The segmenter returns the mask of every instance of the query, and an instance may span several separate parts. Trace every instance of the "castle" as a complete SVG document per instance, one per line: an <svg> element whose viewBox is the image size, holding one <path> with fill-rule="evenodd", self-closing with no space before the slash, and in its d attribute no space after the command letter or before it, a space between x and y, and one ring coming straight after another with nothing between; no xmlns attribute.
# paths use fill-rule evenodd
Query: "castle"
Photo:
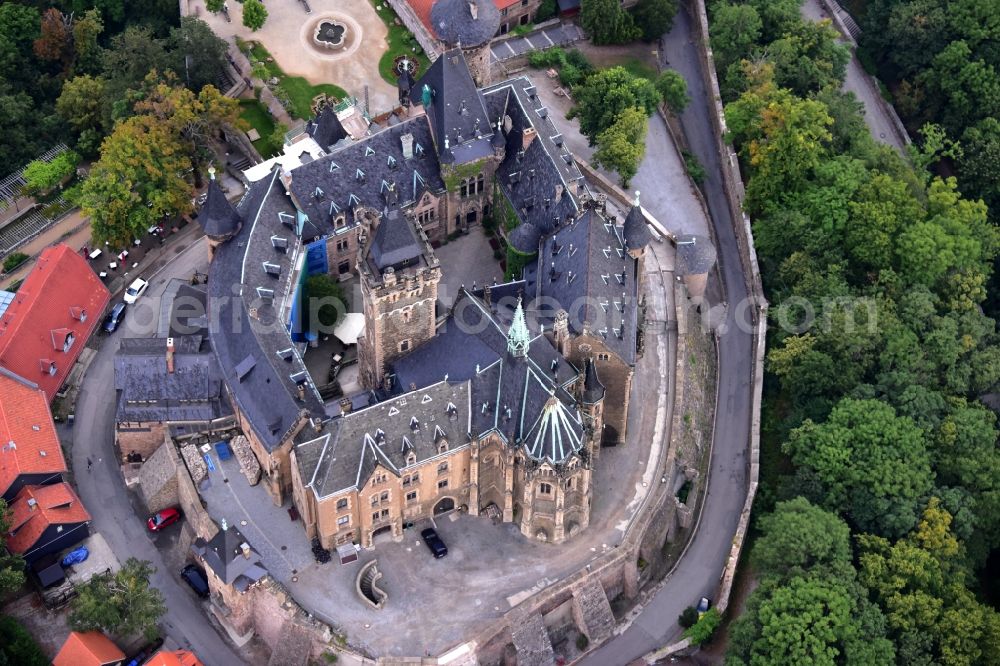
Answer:
<svg viewBox="0 0 1000 666"><path fill-rule="evenodd" d="M369 547L380 534L401 538L404 525L456 508L512 522L529 538L559 543L588 526L592 494L591 478L602 445L623 444L642 314L639 299L643 252L651 237L638 202L621 222L608 214L602 197L593 197L527 77L491 84L487 46L499 19L491 2L438 1L453 4L452 25L437 31L453 43L416 81L405 66L399 77L400 110L387 125L353 141L329 106L277 158L248 170L249 189L236 207L228 203L213 179L200 214L210 253L211 339L238 423L263 467L263 481L277 505L291 497L309 534L327 547L353 542ZM303 363L297 315L303 276L319 272L359 277L366 330L358 343L360 376L372 403L358 408L349 399L326 406ZM508 283L461 291L448 311L437 298L443 268L433 252L435 244L483 223L484 218L500 219L510 261L517 260L524 273Z"/></svg>

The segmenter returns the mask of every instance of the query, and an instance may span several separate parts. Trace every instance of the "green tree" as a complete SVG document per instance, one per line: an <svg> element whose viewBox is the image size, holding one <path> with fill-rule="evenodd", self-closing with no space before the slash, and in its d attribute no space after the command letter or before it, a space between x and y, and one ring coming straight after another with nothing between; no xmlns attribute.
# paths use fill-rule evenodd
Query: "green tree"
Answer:
<svg viewBox="0 0 1000 666"><path fill-rule="evenodd" d="M620 113L613 124L598 135L597 144L593 157L595 164L615 170L619 174L623 187L627 188L629 183L636 173L645 151L645 136L647 129L647 116L643 110L634 108L627 108Z"/></svg>
<svg viewBox="0 0 1000 666"><path fill-rule="evenodd" d="M20 165L33 158L44 149L43 142L44 138L40 134L38 112L31 97L23 92L14 92L0 80L0 116L4 123L4 137L0 144L0 163L8 165Z"/></svg>
<svg viewBox="0 0 1000 666"><path fill-rule="evenodd" d="M152 117L142 115L120 122L103 144L100 159L94 166L83 186L80 206L91 219L95 241L126 245L143 234L147 228L165 217L189 212L191 208L191 187L183 176L191 162L177 136L168 126Z"/></svg>
<svg viewBox="0 0 1000 666"><path fill-rule="evenodd" d="M659 75L655 82L655 86L663 101L671 112L675 114L680 114L686 108L690 101L685 80L679 73L674 70L666 70Z"/></svg>
<svg viewBox="0 0 1000 666"><path fill-rule="evenodd" d="M15 91L21 90L21 85L30 85L37 76L33 43L40 35L41 16L36 9L11 2L0 3L0 81L5 81L14 86Z"/></svg>
<svg viewBox="0 0 1000 666"><path fill-rule="evenodd" d="M798 95L805 96L824 88L839 88L844 78L850 55L849 49L838 41L839 35L828 20L818 23L800 20L787 32L767 46L767 56L774 65L775 79L778 85L791 90Z"/></svg>
<svg viewBox="0 0 1000 666"><path fill-rule="evenodd" d="M81 152L88 155L96 154L107 129L111 124L110 111L106 94L106 82L103 78L84 75L66 81L56 102L56 110L60 117L67 122L79 138L78 145Z"/></svg>
<svg viewBox="0 0 1000 666"><path fill-rule="evenodd" d="M103 67L103 75L107 83L107 95L114 101L129 104L126 95L127 91L139 88L150 71L166 72L171 67L171 57L166 47L165 41L156 37L149 27L132 25L113 37L108 48L102 53ZM126 116L132 111L129 105L118 117Z"/></svg>
<svg viewBox="0 0 1000 666"><path fill-rule="evenodd" d="M684 636L690 640L693 645L702 645L710 640L721 623L721 617L717 609L712 608L702 615L694 625L685 630Z"/></svg>
<svg viewBox="0 0 1000 666"><path fill-rule="evenodd" d="M27 188L34 192L43 192L53 189L65 179L73 175L80 160L80 156L72 151L66 151L48 162L37 160L26 166L23 173Z"/></svg>
<svg viewBox="0 0 1000 666"><path fill-rule="evenodd" d="M243 25L255 32L263 26L268 16L268 13L263 4L258 0L246 0L243 4Z"/></svg>
<svg viewBox="0 0 1000 666"><path fill-rule="evenodd" d="M847 398L840 401L824 424L807 421L793 432L782 448L796 464L814 470L824 487L824 503L827 507L847 514L860 529L894 536L906 533L917 521L919 500L931 489L933 478L924 434L909 417L899 417L891 406L877 400L856 400Z"/></svg>
<svg viewBox="0 0 1000 666"><path fill-rule="evenodd" d="M687 629L695 625L699 618L699 614L697 610L694 606L687 606L678 617L678 623L683 629Z"/></svg>
<svg viewBox="0 0 1000 666"><path fill-rule="evenodd" d="M323 274L311 276L306 279L304 294L306 306L302 311L306 314L305 329L311 331L317 331L323 329L331 332L346 311L346 299L342 289L330 275Z"/></svg>
<svg viewBox="0 0 1000 666"><path fill-rule="evenodd" d="M46 657L41 648L32 636L15 618L8 616L0 616L0 663L21 666L49 666L50 662Z"/></svg>
<svg viewBox="0 0 1000 666"><path fill-rule="evenodd" d="M574 89L575 104L568 117L579 118L581 131L590 141L592 145L596 142L597 136L616 122L619 116L625 109L640 108L647 117L656 111L660 96L654 84L647 79L634 76L622 67L613 67L595 72Z"/></svg>
<svg viewBox="0 0 1000 666"><path fill-rule="evenodd" d="M104 23L99 9L90 9L75 20L73 27L73 43L75 54L74 72L78 74L85 73L98 73L100 69L102 56L102 49L98 40L104 29Z"/></svg>
<svg viewBox="0 0 1000 666"><path fill-rule="evenodd" d="M850 579L853 575L850 529L845 522L836 515L809 503L805 498L798 498L777 504L773 512L760 518L758 527L762 535L751 551L751 562L758 575L771 579L780 584L804 575L817 575L827 578Z"/></svg>
<svg viewBox="0 0 1000 666"><path fill-rule="evenodd" d="M763 26L760 16L755 8L748 4L731 4L727 2L716 2L712 8L712 17L710 29L710 38L712 49L721 72L748 55L753 47L760 39Z"/></svg>
<svg viewBox="0 0 1000 666"><path fill-rule="evenodd" d="M618 0L582 0L580 18L581 25L592 42L597 45L620 44L631 42L639 38L642 34L642 30L636 26L631 15L622 8Z"/></svg>
<svg viewBox="0 0 1000 666"><path fill-rule="evenodd" d="M96 575L84 585L77 588L78 595L72 602L69 618L70 626L77 631L89 631L96 630L119 635L132 635L141 632L148 641L154 639L159 633L157 622L166 611L162 593L150 584L150 578L156 570L150 562L129 558L117 572Z"/></svg>
<svg viewBox="0 0 1000 666"><path fill-rule="evenodd" d="M648 42L655 42L672 29L673 19L677 12L678 8L677 0L639 0L632 10L634 24L641 30L643 39Z"/></svg>
<svg viewBox="0 0 1000 666"><path fill-rule="evenodd" d="M226 0L206 0L206 9L213 13L218 13L222 11Z"/></svg>
<svg viewBox="0 0 1000 666"><path fill-rule="evenodd" d="M993 117L987 117L975 124L966 128L961 136L962 154L957 163L960 177L960 187L965 193L973 198L981 196L995 216L1000 207L1000 119Z"/></svg>
<svg viewBox="0 0 1000 666"><path fill-rule="evenodd" d="M217 80L219 71L223 70L226 64L227 43L216 35L206 23L198 18L186 16L181 18L180 27L172 29L168 41L172 61L171 67L190 89L198 93L205 85L213 84Z"/></svg>
<svg viewBox="0 0 1000 666"><path fill-rule="evenodd" d="M534 21L537 24L556 17L559 10L557 0L542 0L536 13Z"/></svg>
<svg viewBox="0 0 1000 666"><path fill-rule="evenodd" d="M25 582L24 563L21 557L10 553L4 546L6 541L4 537L10 533L12 525L12 515L6 502L0 498L0 595L4 596L22 586Z"/></svg>

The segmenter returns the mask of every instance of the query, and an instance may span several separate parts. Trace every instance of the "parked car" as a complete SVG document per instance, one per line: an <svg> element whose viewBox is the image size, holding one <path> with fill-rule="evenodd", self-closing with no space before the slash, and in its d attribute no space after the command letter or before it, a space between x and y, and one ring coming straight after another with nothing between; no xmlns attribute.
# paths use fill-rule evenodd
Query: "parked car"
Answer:
<svg viewBox="0 0 1000 666"><path fill-rule="evenodd" d="M698 612L699 618L705 614L709 609L711 605L710 599L706 597L702 597L699 601L696 609Z"/></svg>
<svg viewBox="0 0 1000 666"><path fill-rule="evenodd" d="M177 508L165 508L149 517L147 524L148 528L154 532L160 531L178 521L182 516L182 512Z"/></svg>
<svg viewBox="0 0 1000 666"><path fill-rule="evenodd" d="M119 326L124 319L124 314L127 308L127 303L123 302L119 302L114 306L105 319L103 326L103 330L109 334L114 332Z"/></svg>
<svg viewBox="0 0 1000 666"><path fill-rule="evenodd" d="M207 598L210 592L206 575L202 568L194 564L189 564L181 570L180 576L191 588L199 596L203 598Z"/></svg>
<svg viewBox="0 0 1000 666"><path fill-rule="evenodd" d="M131 304L136 302L142 295L148 287L148 282L141 278L136 278L127 289L124 295L123 299L126 304Z"/></svg>
<svg viewBox="0 0 1000 666"><path fill-rule="evenodd" d="M437 560L446 556L448 552L447 546L433 528L428 528L421 531L421 536L428 547Z"/></svg>

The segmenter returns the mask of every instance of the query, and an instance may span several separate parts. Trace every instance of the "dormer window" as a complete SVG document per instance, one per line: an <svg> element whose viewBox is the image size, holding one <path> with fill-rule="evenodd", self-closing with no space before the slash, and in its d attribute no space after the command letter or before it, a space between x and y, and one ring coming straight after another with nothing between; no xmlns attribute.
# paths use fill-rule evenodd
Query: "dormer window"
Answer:
<svg viewBox="0 0 1000 666"><path fill-rule="evenodd" d="M83 308L74 306L70 308L70 315L72 318L81 322L85 322L87 318L87 311Z"/></svg>
<svg viewBox="0 0 1000 666"><path fill-rule="evenodd" d="M355 194L351 193L349 197L348 205L351 206L356 207L361 205L360 200Z"/></svg>
<svg viewBox="0 0 1000 666"><path fill-rule="evenodd" d="M274 298L274 290L261 287L257 287L256 291L259 298L265 303L272 303Z"/></svg>
<svg viewBox="0 0 1000 666"><path fill-rule="evenodd" d="M339 165L335 162L331 160L329 167L329 172L331 173L339 169Z"/></svg>
<svg viewBox="0 0 1000 666"><path fill-rule="evenodd" d="M281 265L270 262L265 261L262 265L265 272L269 275L276 276L280 276L281 272Z"/></svg>
<svg viewBox="0 0 1000 666"><path fill-rule="evenodd" d="M421 154L421 156L424 152L424 149L420 143L416 143L414 149L415 154Z"/></svg>
<svg viewBox="0 0 1000 666"><path fill-rule="evenodd" d="M317 199L322 197L324 193L322 189L321 188L317 186L314 191L313 196Z"/></svg>
<svg viewBox="0 0 1000 666"><path fill-rule="evenodd" d="M366 146L365 152L365 156L370 156L375 155L375 153L374 149L370 146Z"/></svg>
<svg viewBox="0 0 1000 666"><path fill-rule="evenodd" d="M361 181L359 182L364 182L365 178L365 172L359 168L357 169L356 170L356 180Z"/></svg>
<svg viewBox="0 0 1000 666"><path fill-rule="evenodd" d="M447 441L443 441L438 444L438 452L439 454L447 452L449 447Z"/></svg>
<svg viewBox="0 0 1000 666"><path fill-rule="evenodd" d="M49 359L40 359L39 363L41 372L50 376L54 376L57 371L57 366L55 362Z"/></svg>
<svg viewBox="0 0 1000 666"><path fill-rule="evenodd" d="M286 361L291 361L294 356L294 352L293 348L287 348L285 349L279 350L276 352L279 357Z"/></svg>
<svg viewBox="0 0 1000 666"><path fill-rule="evenodd" d="M406 459L406 465L414 465L416 462L416 457L415 453L411 452L407 454Z"/></svg>
<svg viewBox="0 0 1000 666"><path fill-rule="evenodd" d="M284 253L288 246L288 238L279 236L273 234L270 238L272 245L272 247Z"/></svg>
<svg viewBox="0 0 1000 666"><path fill-rule="evenodd" d="M397 165L397 160L391 155L390 154L387 158L387 166L390 168L395 168Z"/></svg>
<svg viewBox="0 0 1000 666"><path fill-rule="evenodd" d="M410 429L415 432L420 431L420 423L416 416L411 418L410 425Z"/></svg>

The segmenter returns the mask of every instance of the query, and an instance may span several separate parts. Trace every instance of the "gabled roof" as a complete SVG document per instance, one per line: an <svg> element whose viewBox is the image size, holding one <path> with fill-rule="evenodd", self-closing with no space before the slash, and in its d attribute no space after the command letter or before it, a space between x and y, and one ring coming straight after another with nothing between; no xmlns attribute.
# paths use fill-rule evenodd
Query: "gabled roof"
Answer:
<svg viewBox="0 0 1000 666"><path fill-rule="evenodd" d="M341 123L335 111L331 105L326 105L315 118L306 125L306 131L316 142L322 148L328 151L340 141L349 135Z"/></svg>
<svg viewBox="0 0 1000 666"><path fill-rule="evenodd" d="M445 152L445 138L457 165L492 155L492 148L490 142L495 126L488 117L481 97L468 68L464 55L460 49L451 49L440 56L418 80L413 100L423 103L429 98L430 104L424 104L425 111L433 129L435 144L439 155Z"/></svg>
<svg viewBox="0 0 1000 666"><path fill-rule="evenodd" d="M239 409L251 425L268 451L279 445L297 421L302 411L323 415L322 403L283 321L279 321L279 307L295 286L291 283L295 260L301 247L297 234L297 215L279 179L280 168L275 168L270 176L252 184L240 205L240 211L247 222L234 238L219 246L210 267L209 298L215 304L210 319L210 337L222 374ZM272 244L271 235L287 238L287 248L279 249ZM272 290L273 302L264 302L259 289ZM266 272L265 263L275 268L276 275ZM300 394L300 383L292 377L304 377Z"/></svg>
<svg viewBox="0 0 1000 666"><path fill-rule="evenodd" d="M0 495L4 494L21 474L46 474L57 475L67 471L67 467L45 395L37 386L0 367Z"/></svg>
<svg viewBox="0 0 1000 666"><path fill-rule="evenodd" d="M634 364L636 357L636 341L638 286L635 260L628 254L622 228L591 205L570 224L561 227L542 241L536 276L537 296L543 304L555 302L570 314L569 327L579 334L586 328L594 335L603 337L607 346L628 364Z"/></svg>
<svg viewBox="0 0 1000 666"><path fill-rule="evenodd" d="M423 464L443 454L438 449L446 441L449 452L468 444L470 421L469 382L440 382L393 398L378 404L335 418L324 424L321 433L307 427L297 435L295 450L297 463L304 483L320 498L352 488L361 488L379 466L398 477L406 468Z"/></svg>
<svg viewBox="0 0 1000 666"><path fill-rule="evenodd" d="M206 541L199 536L191 547L226 585L235 585L243 590L252 583L260 579L266 572L260 564L261 555L254 550L245 536L234 525L219 530L212 539Z"/></svg>
<svg viewBox="0 0 1000 666"><path fill-rule="evenodd" d="M203 664L193 652L186 650L179 650L173 651L161 650L151 657L148 661L144 662L144 666L204 666Z"/></svg>
<svg viewBox="0 0 1000 666"><path fill-rule="evenodd" d="M115 644L102 633L97 631L71 633L53 661L53 666L102 666L115 663L123 660L127 657Z"/></svg>
<svg viewBox="0 0 1000 666"><path fill-rule="evenodd" d="M43 486L25 486L18 494L12 504L11 509L12 516L10 534L6 540L7 547L13 553L24 554L31 550L41 536L50 525L69 525L91 521L91 517L71 487L66 482Z"/></svg>
<svg viewBox="0 0 1000 666"><path fill-rule="evenodd" d="M173 372L169 370L167 363L167 338L127 338L122 340L119 351L115 355L115 388L119 393L115 418L117 422L182 421L208 421L232 414L223 386L222 374L216 356L202 343L201 336L174 337Z"/></svg>
<svg viewBox="0 0 1000 666"><path fill-rule="evenodd" d="M215 238L229 238L238 231L243 222L234 206L229 202L215 178L213 173L208 185L205 203L201 206L197 218L206 235Z"/></svg>
<svg viewBox="0 0 1000 666"><path fill-rule="evenodd" d="M471 48L487 43L497 32L501 19L499 10L492 0L436 0L432 6L430 14L432 29L437 36L449 46L461 46L465 48Z"/></svg>
<svg viewBox="0 0 1000 666"><path fill-rule="evenodd" d="M0 365L37 384L51 401L64 382L87 341L100 322L102 314L110 298L110 293L82 256L63 243L45 249L0 319ZM72 335L72 344L65 352L62 345L54 345L54 340L66 343L67 333ZM54 366L54 374L48 371Z"/></svg>

